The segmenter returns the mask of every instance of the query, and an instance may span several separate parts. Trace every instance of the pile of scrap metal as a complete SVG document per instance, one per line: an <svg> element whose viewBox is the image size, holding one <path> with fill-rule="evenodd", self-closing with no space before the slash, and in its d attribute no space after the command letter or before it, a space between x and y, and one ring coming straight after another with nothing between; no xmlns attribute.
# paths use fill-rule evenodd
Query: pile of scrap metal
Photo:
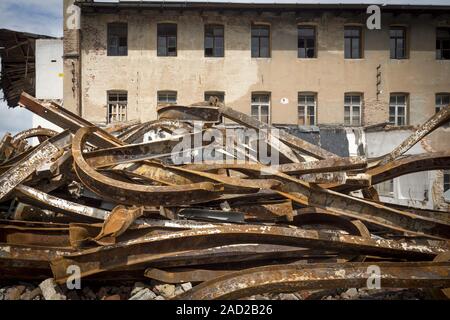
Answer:
<svg viewBox="0 0 450 320"><path fill-rule="evenodd" d="M158 109L159 120L143 124L133 123L117 124L103 130L54 103L44 104L24 93L18 104L64 129L61 133L39 128L3 138L0 148L0 200L2 219L0 223L0 278L41 279L52 277L60 284L67 282L72 266L78 267L83 280L127 280L145 277L169 283L191 282L197 285L177 299L237 299L263 293L282 293L312 290L366 287L374 265L380 270L375 275L383 288L430 288L437 296L446 297L450 284L450 220L447 212L397 206L380 202L373 185L411 172L450 169L450 152L405 156L405 152L429 133L450 120L450 107L445 108L430 119L391 153L376 159L357 157L343 158L214 101L188 106L165 106ZM236 141L223 124L223 117L259 134L257 141ZM262 148L277 154L278 166L269 166L262 161ZM32 147L25 141L36 136L40 143ZM141 142L148 133L153 133L150 142ZM227 155L228 161L218 161L218 154ZM176 163L174 153L187 161Z"/></svg>

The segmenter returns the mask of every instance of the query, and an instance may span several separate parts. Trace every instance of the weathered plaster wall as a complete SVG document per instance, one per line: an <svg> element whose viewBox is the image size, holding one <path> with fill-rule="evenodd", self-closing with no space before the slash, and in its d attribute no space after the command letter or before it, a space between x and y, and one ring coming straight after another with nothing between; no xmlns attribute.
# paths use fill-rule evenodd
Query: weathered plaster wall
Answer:
<svg viewBox="0 0 450 320"><path fill-rule="evenodd" d="M251 93L257 91L271 92L272 123L297 124L297 92L302 91L318 92L318 124L342 123L344 115L343 101L345 92L360 92L364 94L363 125L387 121L388 117L388 102L390 92L406 92L410 94L410 124L421 123L433 114L435 92L450 92L450 62L435 60L435 27L449 21L427 15L412 16L404 14L396 15L384 14L382 18L383 30L364 30L364 58L355 60L344 59L344 24L365 22L366 15L351 16L344 13L339 16L328 13L317 16L296 17L293 12L279 15L248 13L206 13L202 15L198 12L122 12L118 14L82 15L82 93L83 115L91 120L101 122L106 119L106 91L116 89L127 90L129 95L128 119L150 120L155 118L157 90L177 90L179 104L189 104L202 100L205 91L225 91L226 104L245 112L250 113ZM107 57L106 52L107 26L108 22L128 22L129 50L127 57ZM174 22L178 24L178 57L156 57L156 25L160 22ZM225 25L225 58L205 58L203 51L204 23L219 23ZM394 23L408 26L410 38L410 60L389 60L389 39L388 26ZM318 29L318 55L316 59L297 59L297 26L298 22L316 25ZM271 58L253 59L250 54L250 39L251 23L266 23L271 25ZM381 64L382 93L377 101L376 90L376 67ZM289 103L285 105L279 101L288 97Z"/></svg>

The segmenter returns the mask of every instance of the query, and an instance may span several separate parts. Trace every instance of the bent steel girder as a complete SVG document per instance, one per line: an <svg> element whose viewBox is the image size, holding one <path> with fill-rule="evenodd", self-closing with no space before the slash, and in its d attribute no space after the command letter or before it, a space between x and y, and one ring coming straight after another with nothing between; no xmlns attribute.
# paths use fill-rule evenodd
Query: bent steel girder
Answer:
<svg viewBox="0 0 450 320"><path fill-rule="evenodd" d="M55 131L50 129L37 127L39 128L34 128L26 130L20 132L14 136L13 135L12 143L16 143L22 140L24 140L35 137L45 137L49 138L54 136L58 134L59 133Z"/></svg>
<svg viewBox="0 0 450 320"><path fill-rule="evenodd" d="M125 132L117 137L119 138L127 143L134 143L143 138L146 133L151 131L158 130L164 131L170 133L182 131L185 133L192 131L192 127L187 123L176 120L155 120L143 124L132 130Z"/></svg>
<svg viewBox="0 0 450 320"><path fill-rule="evenodd" d="M51 103L47 105L42 104L36 99L23 91L19 101L19 105L25 108L60 127L69 130L73 135L81 128L94 126L93 124L58 105L54 103ZM97 132L90 136L89 142L98 147L111 147L124 145L125 143L115 137L104 130L99 128Z"/></svg>
<svg viewBox="0 0 450 320"><path fill-rule="evenodd" d="M119 181L108 177L98 172L93 168L89 166L83 156L82 149L90 133L97 129L91 127L79 129L73 140L72 151L75 163L75 170L79 178L90 190L106 199L125 204L134 205L143 205L152 206L156 205L171 206L175 205L199 203L216 198L221 194L222 187L208 182L197 183L188 185L168 186L155 186L141 185Z"/></svg>
<svg viewBox="0 0 450 320"><path fill-rule="evenodd" d="M212 123L216 123L220 122L220 113L217 107L200 105L187 106L171 105L163 106L157 108L158 118L161 120L170 120L195 121L199 121Z"/></svg>
<svg viewBox="0 0 450 320"><path fill-rule="evenodd" d="M257 243L296 246L304 248L310 248L336 250L342 253L359 254L368 254L377 256L394 257L405 259L432 259L439 253L448 251L448 244L444 243L438 245L417 245L413 243L390 240L376 240L330 232L322 232L283 227L250 225L231 225L211 228L190 230L141 238L108 246L81 251L66 257L55 259L50 263L57 282L63 283L68 276L66 272L68 266L76 265L80 267L81 276L92 275L126 266L148 263L160 258L173 256L178 253L192 251L226 245L235 244Z"/></svg>
<svg viewBox="0 0 450 320"><path fill-rule="evenodd" d="M414 146L415 144L442 125L450 121L450 106L448 106L443 108L437 113L430 118L424 123L411 135L397 147L391 152L383 157L377 165L384 165L396 159Z"/></svg>
<svg viewBox="0 0 450 320"><path fill-rule="evenodd" d="M329 158L322 160L299 163L281 164L277 169L281 172L292 175L297 174L303 174L316 173L329 172L344 171L360 169L365 169L367 166L367 159L364 157L356 157L338 158Z"/></svg>
<svg viewBox="0 0 450 320"><path fill-rule="evenodd" d="M305 186L305 184L300 181L284 183L279 193L289 199L303 206L315 206L322 209L365 222L382 227L396 233L407 233L412 235L423 236L439 239L446 239L450 238L450 224L440 220L424 217L394 209L362 199L342 194L329 190L318 187Z"/></svg>
<svg viewBox="0 0 450 320"><path fill-rule="evenodd" d="M102 221L111 213L108 211L83 205L63 199L53 196L28 186L22 185L18 185L15 189L15 195L24 203L38 207L45 210L49 210L66 215L74 217L80 217Z"/></svg>
<svg viewBox="0 0 450 320"><path fill-rule="evenodd" d="M184 139L189 139L193 140L194 134L186 134L188 135L179 136L167 139L152 141L145 143L129 145L119 147L103 149L85 153L84 157L89 165L96 168L102 168L125 163L146 160L163 157L171 154L176 146Z"/></svg>
<svg viewBox="0 0 450 320"><path fill-rule="evenodd" d="M366 173L371 176L372 185L375 185L391 179L411 173L426 171L450 169L450 152L436 152L432 153L426 153L415 155L407 156L367 170ZM337 191L346 193L360 189L356 186L340 185L324 185L321 187L329 188Z"/></svg>
<svg viewBox="0 0 450 320"><path fill-rule="evenodd" d="M19 161L15 166L10 168L0 176L0 201L7 197L13 190L17 186L33 174L35 170L54 157L57 157L61 155L61 150L70 144L72 136L67 130L59 134L42 143L30 153Z"/></svg>
<svg viewBox="0 0 450 320"><path fill-rule="evenodd" d="M371 274L369 270L373 263L326 263L322 264L302 264L271 266L248 269L230 274L202 283L187 292L176 297L176 299L187 300L240 299L258 294L296 292L302 290L339 288L359 288L366 287ZM381 284L383 288L437 288L450 286L450 262L403 262L399 263L377 262L376 266L380 269Z"/></svg>
<svg viewBox="0 0 450 320"><path fill-rule="evenodd" d="M421 216L391 208L362 199L343 194L317 186L313 186L301 180L280 172L275 168L262 166L257 164L231 164L233 170L242 171L239 167L243 168L243 172L259 176L263 174L281 181L283 185L276 190L282 196L295 202L303 206L315 206L325 210L333 212L337 214L359 220L391 230L395 232L407 233L435 238L446 239L450 238L450 224L440 220ZM199 165L201 169L207 168L206 165ZM188 168L197 167L194 165L188 166Z"/></svg>
<svg viewBox="0 0 450 320"><path fill-rule="evenodd" d="M228 107L222 106L218 108L222 115L227 118L238 123L257 130L262 130L273 136L269 133L276 130L279 134L278 139L282 142L288 146L304 153L318 159L325 159L334 157L338 156L317 146L299 138L288 133L282 130L277 130L273 127L269 125L259 121L245 114Z"/></svg>

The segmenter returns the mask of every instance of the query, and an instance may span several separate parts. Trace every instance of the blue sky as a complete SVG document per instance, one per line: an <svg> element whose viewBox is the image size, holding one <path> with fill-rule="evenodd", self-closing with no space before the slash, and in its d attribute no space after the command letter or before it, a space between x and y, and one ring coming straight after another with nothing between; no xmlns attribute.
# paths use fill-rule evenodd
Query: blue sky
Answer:
<svg viewBox="0 0 450 320"><path fill-rule="evenodd" d="M63 0L0 0L0 28L4 28L9 29L53 36L58 37L62 37L62 6ZM0 100L0 139L5 132L15 133L31 127L31 113L20 108L8 109L7 104ZM377 4L384 3L407 4L443 4L450 5L450 0L395 0L391 1L375 0L305 0L301 1L283 0L264 0L260 1L252 0L241 0L236 2L264 2L268 3L279 2L327 3L373 3ZM234 2L229 0L218 0L225 2ZM0 91L0 99L4 97ZM110 0L110 2L116 2L118 1ZM199 1L208 1L206 0L196 0Z"/></svg>
<svg viewBox="0 0 450 320"><path fill-rule="evenodd" d="M0 29L9 29L53 36L58 37L62 37L62 0L0 0ZM31 121L32 114L27 110L21 108L9 109L4 101L0 101L0 134L0 138L7 132L16 133L22 130L30 128L32 124ZM0 90L0 100L3 98L3 94Z"/></svg>

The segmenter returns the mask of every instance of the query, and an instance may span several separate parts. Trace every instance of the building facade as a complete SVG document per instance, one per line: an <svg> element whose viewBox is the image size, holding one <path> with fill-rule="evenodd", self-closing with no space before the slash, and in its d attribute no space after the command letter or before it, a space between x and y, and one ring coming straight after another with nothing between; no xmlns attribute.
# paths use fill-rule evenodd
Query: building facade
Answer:
<svg viewBox="0 0 450 320"><path fill-rule="evenodd" d="M413 127L425 121L450 101L450 6L410 5L405 6L393 5L381 6L381 29L368 30L367 25L367 5L349 5L253 4L190 2L134 2L104 3L89 1L77 1L81 13L80 28L64 27L64 103L67 108L96 123L102 124L128 120L150 121L156 119L158 104L176 104L187 105L217 96L229 106L271 124L289 126L311 141L315 139L324 147L347 149L337 154L376 156L382 151L391 151ZM408 188L398 180L378 188L385 201L406 194L406 201L396 201L407 205L412 200L422 202L423 207L445 207L444 194L448 173L436 172L429 176L409 177ZM450 150L450 127L440 129L428 137L414 153ZM387 122L391 125L391 131L365 133L364 127ZM333 135L326 134L324 127L334 127L345 136L344 141L334 141ZM66 21L74 12L72 0L65 0ZM413 188L419 181L422 186L417 190ZM385 141L381 149L379 141Z"/></svg>

